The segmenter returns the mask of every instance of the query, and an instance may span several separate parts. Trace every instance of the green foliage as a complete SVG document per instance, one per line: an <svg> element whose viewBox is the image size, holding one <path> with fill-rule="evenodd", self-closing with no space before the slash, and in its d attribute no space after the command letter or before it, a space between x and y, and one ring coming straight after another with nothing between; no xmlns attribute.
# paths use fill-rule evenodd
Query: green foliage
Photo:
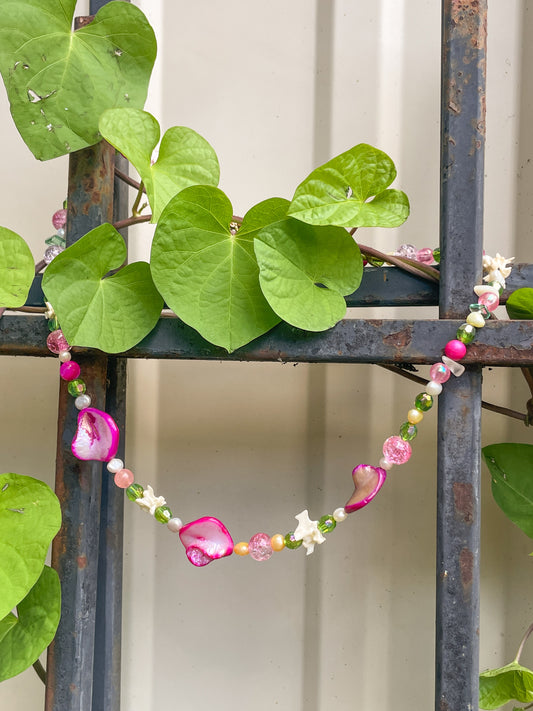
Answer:
<svg viewBox="0 0 533 711"><path fill-rule="evenodd" d="M103 224L91 231L55 258L47 268L43 280L43 289L48 300L53 306L68 342L72 345L95 347L109 353L118 353L131 348L153 329L159 317L163 302L154 286L148 263L138 262L125 266L112 276L104 277L111 270L120 268L127 256L126 246L122 237L110 224Z"/></svg>
<svg viewBox="0 0 533 711"><path fill-rule="evenodd" d="M192 129L184 127L173 127L167 130L160 144L157 161L152 165L151 161L153 152L159 142L160 134L160 125L150 113L135 109L112 109L105 112L100 119L99 125L101 133L105 139L119 150L136 168L145 187L152 210L152 222L157 222L164 208L171 198L186 187L200 184L217 186L219 179L219 163L215 152L208 142Z"/></svg>
<svg viewBox="0 0 533 711"><path fill-rule="evenodd" d="M514 661L503 667L486 671L480 674L480 694L479 707L483 709L492 710L500 707L509 701L514 700L521 702L533 702L533 672Z"/></svg>
<svg viewBox="0 0 533 711"><path fill-rule="evenodd" d="M0 619L4 618L25 596L38 579L43 568L46 554L51 541L59 529L61 521L60 507L56 496L46 484L31 477L9 473L0 475Z"/></svg>
<svg viewBox="0 0 533 711"><path fill-rule="evenodd" d="M511 521L521 528L523 532L533 539L533 445L509 443L502 443L485 446L482 451L483 457L491 473L492 487L492 492L496 502Z"/></svg>
<svg viewBox="0 0 533 711"><path fill-rule="evenodd" d="M506 309L510 318L516 320L533 319L533 288L521 288L513 292L509 297L506 304Z"/></svg>
<svg viewBox="0 0 533 711"><path fill-rule="evenodd" d="M402 191L387 189L396 176L396 170L393 162L384 152L366 144L360 144L341 154L313 171L297 188L287 214L305 222L317 225L336 225L346 227L395 227L401 225L409 216L409 204L407 196Z"/></svg>
<svg viewBox="0 0 533 711"><path fill-rule="evenodd" d="M32 665L53 639L60 619L61 603L61 594L59 578L55 571L46 565L42 570L40 577L23 600L17 604L17 617L10 612L5 618L0 620L0 682L13 677Z"/></svg>
<svg viewBox="0 0 533 711"><path fill-rule="evenodd" d="M45 160L91 145L99 141L98 120L104 110L117 107L142 107L146 98L148 83L156 54L156 43L153 31L142 12L131 3L111 2L100 9L92 23L73 33L70 29L77 0L0 0L0 68L8 94L13 118L24 141L37 158Z"/></svg>
<svg viewBox="0 0 533 711"><path fill-rule="evenodd" d="M26 301L34 276L34 261L31 251L25 242L19 235L4 227L0 227L0 307L16 308L22 306Z"/></svg>

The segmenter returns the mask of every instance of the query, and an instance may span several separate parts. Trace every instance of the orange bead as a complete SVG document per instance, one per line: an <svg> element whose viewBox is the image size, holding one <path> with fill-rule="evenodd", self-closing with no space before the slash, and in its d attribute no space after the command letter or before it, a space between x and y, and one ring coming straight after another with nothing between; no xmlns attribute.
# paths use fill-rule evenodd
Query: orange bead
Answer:
<svg viewBox="0 0 533 711"><path fill-rule="evenodd" d="M234 553L238 555L243 556L248 555L249 551L249 546L247 542L240 542L234 545Z"/></svg>
<svg viewBox="0 0 533 711"><path fill-rule="evenodd" d="M281 534L276 534L271 537L271 546L274 551L281 551L285 546L284 536Z"/></svg>

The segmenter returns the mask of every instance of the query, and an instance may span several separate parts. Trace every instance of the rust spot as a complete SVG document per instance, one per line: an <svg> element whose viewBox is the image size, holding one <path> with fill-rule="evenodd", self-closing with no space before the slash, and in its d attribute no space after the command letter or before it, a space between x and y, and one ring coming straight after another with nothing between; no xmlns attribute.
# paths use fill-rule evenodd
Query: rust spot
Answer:
<svg viewBox="0 0 533 711"><path fill-rule="evenodd" d="M392 347L403 349L411 343L412 337L411 328L407 327L396 333L389 334L388 336L383 337L383 343L389 346L394 346Z"/></svg>
<svg viewBox="0 0 533 711"><path fill-rule="evenodd" d="M486 50L487 26L487 4L486 0L451 0L451 21L454 28L462 37L469 38L472 48Z"/></svg>
<svg viewBox="0 0 533 711"><path fill-rule="evenodd" d="M469 594L473 579L473 573L474 557L471 551L464 547L461 551L459 559L462 586L464 592Z"/></svg>
<svg viewBox="0 0 533 711"><path fill-rule="evenodd" d="M474 492L473 487L471 484L460 482L455 482L453 485L454 503L455 512L458 518L468 524L472 524L473 520L474 506Z"/></svg>
<svg viewBox="0 0 533 711"><path fill-rule="evenodd" d="M92 193L91 199L94 204L99 204L101 201L101 194L99 190L94 190Z"/></svg>
<svg viewBox="0 0 533 711"><path fill-rule="evenodd" d="M87 564L87 559L85 555L81 555L77 557L77 563L78 569L82 570L86 568Z"/></svg>
<svg viewBox="0 0 533 711"><path fill-rule="evenodd" d="M447 702L444 698L441 698L439 705L439 711L449 711L449 706Z"/></svg>
<svg viewBox="0 0 533 711"><path fill-rule="evenodd" d="M73 692L77 691L77 685L73 683L72 682L69 686L70 691Z"/></svg>

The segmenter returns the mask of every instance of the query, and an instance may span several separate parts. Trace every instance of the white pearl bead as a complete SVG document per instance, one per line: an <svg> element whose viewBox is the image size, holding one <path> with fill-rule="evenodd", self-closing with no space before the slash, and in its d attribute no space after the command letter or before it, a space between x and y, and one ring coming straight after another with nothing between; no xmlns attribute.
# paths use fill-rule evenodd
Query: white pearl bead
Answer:
<svg viewBox="0 0 533 711"><path fill-rule="evenodd" d="M90 396L86 394L82 394L75 399L74 403L76 408L79 410L85 409L91 405L91 400Z"/></svg>
<svg viewBox="0 0 533 711"><path fill-rule="evenodd" d="M345 512L344 508L336 508L333 513L333 517L336 522L340 522L344 521L347 517L347 513Z"/></svg>
<svg viewBox="0 0 533 711"><path fill-rule="evenodd" d="M427 384L425 389L426 393L432 396L434 396L439 395L442 391L442 385L432 380L427 383Z"/></svg>
<svg viewBox="0 0 533 711"><path fill-rule="evenodd" d="M391 470L394 465L392 462L390 462L384 458L381 458L379 462L379 467L387 471Z"/></svg>
<svg viewBox="0 0 533 711"><path fill-rule="evenodd" d="M58 355L60 362L67 362L71 360L71 353L68 351L61 351Z"/></svg>
<svg viewBox="0 0 533 711"><path fill-rule="evenodd" d="M124 468L124 462L120 459L116 458L112 458L109 462L108 461L107 468L109 472L114 474Z"/></svg>
<svg viewBox="0 0 533 711"><path fill-rule="evenodd" d="M173 532L179 532L179 530L183 527L183 523L181 519L177 517L173 517L166 524L168 529Z"/></svg>

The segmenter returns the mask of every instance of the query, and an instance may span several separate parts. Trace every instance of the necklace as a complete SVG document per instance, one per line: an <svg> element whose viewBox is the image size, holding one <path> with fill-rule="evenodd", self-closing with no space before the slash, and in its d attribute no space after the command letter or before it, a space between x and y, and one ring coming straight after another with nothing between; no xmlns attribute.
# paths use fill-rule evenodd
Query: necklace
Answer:
<svg viewBox="0 0 533 711"><path fill-rule="evenodd" d="M510 264L515 258L507 259L498 254L494 258L484 255L483 262L486 283L473 287L478 300L471 304L465 321L458 329L455 338L447 342L441 360L430 366L430 379L424 390L417 395L397 435L390 436L383 443L382 454L378 465L358 464L352 471L354 490L346 504L312 521L307 508L295 516L298 526L286 534L255 533L248 541L234 542L228 530L220 520L211 516L205 516L185 524L180 518L174 516L164 497L156 495L149 484L145 487L135 481L135 476L116 455L120 436L119 429L111 416L93 406L78 363L72 359L71 348L59 327L52 305L48 303L45 316L50 322L51 332L47 339L48 349L59 357L60 365L60 377L66 381L69 394L75 398L74 403L79 412L76 432L71 446L72 454L80 460L107 462L107 469L114 477L114 483L125 491L127 497L172 532L178 534L189 561L198 568L234 553L243 557L248 555L256 561L264 561L285 548L292 550L304 547L308 556L314 552L316 546L325 542L328 535L352 513L364 507L371 502L385 483L388 471L407 462L412 454L411 443L417 435L417 427L451 376L460 377L466 368L459 362L465 356L468 346L499 304L499 299L511 270ZM63 245L52 245L59 251ZM50 254L50 262L55 255Z"/></svg>

